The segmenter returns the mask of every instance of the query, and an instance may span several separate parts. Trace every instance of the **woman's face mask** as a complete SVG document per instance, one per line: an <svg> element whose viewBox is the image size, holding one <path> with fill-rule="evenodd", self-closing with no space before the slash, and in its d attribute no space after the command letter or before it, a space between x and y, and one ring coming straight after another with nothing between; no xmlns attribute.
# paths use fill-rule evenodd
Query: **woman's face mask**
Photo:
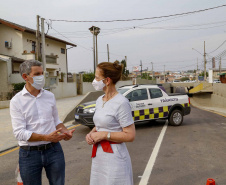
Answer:
<svg viewBox="0 0 226 185"><path fill-rule="evenodd" d="M45 80L44 75L39 75L41 76L36 76L32 77L33 79L33 83L31 83L28 81L35 89L39 90L43 88L45 84Z"/></svg>
<svg viewBox="0 0 226 185"><path fill-rule="evenodd" d="M92 84L95 89L95 90L99 91L103 91L103 88L106 86L103 82L104 79L103 79L99 81L98 82L95 78L92 83Z"/></svg>

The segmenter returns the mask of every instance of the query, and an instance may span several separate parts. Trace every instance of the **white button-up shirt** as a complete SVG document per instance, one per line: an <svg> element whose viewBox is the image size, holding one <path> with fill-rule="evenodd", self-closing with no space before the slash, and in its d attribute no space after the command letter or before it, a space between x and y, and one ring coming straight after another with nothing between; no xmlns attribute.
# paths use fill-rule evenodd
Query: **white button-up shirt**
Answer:
<svg viewBox="0 0 226 185"><path fill-rule="evenodd" d="M10 112L12 123L13 131L16 138L20 146L33 146L50 143L45 141L30 142L28 141L33 133L39 134L43 134L47 135L56 130L56 126L61 123L62 123L59 119L57 110L56 106L56 102L54 94L48 91L41 89L39 94L35 97L28 92L25 86L24 86L23 90L18 93L14 96L10 102Z"/></svg>

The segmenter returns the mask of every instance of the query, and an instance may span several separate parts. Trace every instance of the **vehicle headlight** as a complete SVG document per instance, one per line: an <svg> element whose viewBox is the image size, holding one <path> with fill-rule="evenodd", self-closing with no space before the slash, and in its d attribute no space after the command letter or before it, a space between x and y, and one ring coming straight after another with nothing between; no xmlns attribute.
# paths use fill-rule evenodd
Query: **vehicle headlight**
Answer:
<svg viewBox="0 0 226 185"><path fill-rule="evenodd" d="M94 113L95 111L95 107L93 108L84 109L84 113Z"/></svg>

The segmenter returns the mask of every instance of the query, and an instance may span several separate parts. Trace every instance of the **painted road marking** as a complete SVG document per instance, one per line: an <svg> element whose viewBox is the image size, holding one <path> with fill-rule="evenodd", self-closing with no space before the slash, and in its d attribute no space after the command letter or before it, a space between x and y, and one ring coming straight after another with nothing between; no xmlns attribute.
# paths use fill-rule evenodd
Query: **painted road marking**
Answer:
<svg viewBox="0 0 226 185"><path fill-rule="evenodd" d="M0 157L10 153L19 149L19 147L16 147L16 148L9 150L0 154ZM68 129L70 130L81 125L82 124L80 124L73 126L69 126Z"/></svg>
<svg viewBox="0 0 226 185"><path fill-rule="evenodd" d="M12 149L2 153L1 155L0 153L0 156L2 156L12 152L19 149L19 147L15 147L17 148Z"/></svg>
<svg viewBox="0 0 226 185"><path fill-rule="evenodd" d="M67 127L67 129L72 129L81 125L82 124L77 124L79 125L71 126Z"/></svg>
<svg viewBox="0 0 226 185"><path fill-rule="evenodd" d="M161 131L161 132L156 143L152 153L146 167L141 179L140 183L138 184L141 185L147 185L148 183L149 178L150 176L155 162L160 148L162 142L168 125L168 120L167 120Z"/></svg>

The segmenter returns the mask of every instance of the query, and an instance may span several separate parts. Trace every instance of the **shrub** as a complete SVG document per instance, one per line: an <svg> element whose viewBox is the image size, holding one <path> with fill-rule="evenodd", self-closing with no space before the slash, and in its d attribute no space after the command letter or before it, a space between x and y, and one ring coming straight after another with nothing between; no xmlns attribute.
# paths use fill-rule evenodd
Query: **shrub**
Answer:
<svg viewBox="0 0 226 185"><path fill-rule="evenodd" d="M84 73L83 76L83 82L92 82L94 80L95 76L95 74L91 72L89 73Z"/></svg>
<svg viewBox="0 0 226 185"><path fill-rule="evenodd" d="M21 91L26 83L24 82L20 83L13 84L13 90L16 91Z"/></svg>

